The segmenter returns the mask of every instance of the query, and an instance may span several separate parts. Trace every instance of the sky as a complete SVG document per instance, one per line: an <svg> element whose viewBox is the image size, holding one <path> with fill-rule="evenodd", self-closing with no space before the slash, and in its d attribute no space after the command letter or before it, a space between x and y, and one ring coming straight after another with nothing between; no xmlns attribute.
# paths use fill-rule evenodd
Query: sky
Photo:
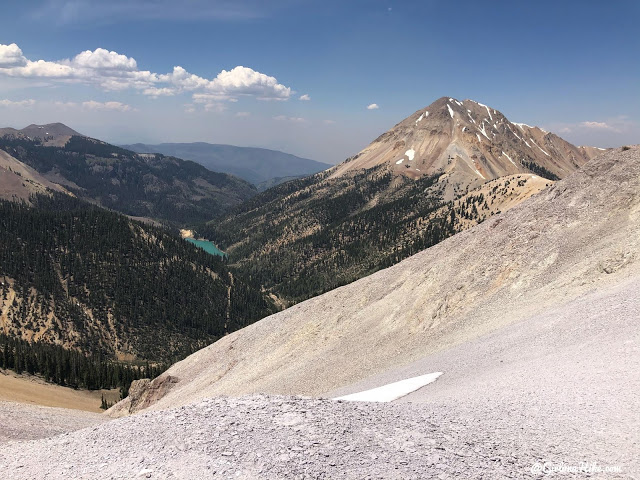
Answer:
<svg viewBox="0 0 640 480"><path fill-rule="evenodd" d="M22 128L32 123L62 122L84 134L116 144L201 141L270 148L329 163L340 163L409 115L443 96L480 101L502 112L509 120L540 126L576 144L611 147L640 142L640 1L522 1L366 0L110 0L3 0L0 22L0 126Z"/></svg>

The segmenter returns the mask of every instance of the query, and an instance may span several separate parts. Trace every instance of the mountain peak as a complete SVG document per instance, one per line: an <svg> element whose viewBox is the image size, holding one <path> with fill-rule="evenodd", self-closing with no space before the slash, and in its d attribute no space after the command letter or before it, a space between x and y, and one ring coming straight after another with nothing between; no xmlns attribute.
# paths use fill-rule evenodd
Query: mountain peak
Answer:
<svg viewBox="0 0 640 480"><path fill-rule="evenodd" d="M534 173L552 180L562 178L588 161L591 156L584 150L579 149L557 136L539 128L520 123L512 123L499 111L479 102L468 99L461 101L452 97L441 97L427 107L415 112L378 138L356 156L337 166L331 176L338 177L352 170L384 166L394 174L412 178L418 178L425 175L438 175L448 196L453 196L468 187L474 188L488 181L502 176L523 173Z"/></svg>
<svg viewBox="0 0 640 480"><path fill-rule="evenodd" d="M35 124L31 124L24 128L19 130L11 128L4 128L0 129L0 136L11 135L23 136L33 139L38 139L42 141L45 146L64 146L71 136L84 136L60 122L41 125Z"/></svg>

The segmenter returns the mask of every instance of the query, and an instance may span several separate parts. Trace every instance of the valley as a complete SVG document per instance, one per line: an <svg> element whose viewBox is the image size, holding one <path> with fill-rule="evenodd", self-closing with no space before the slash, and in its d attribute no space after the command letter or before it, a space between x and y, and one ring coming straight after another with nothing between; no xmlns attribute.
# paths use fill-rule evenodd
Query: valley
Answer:
<svg viewBox="0 0 640 480"><path fill-rule="evenodd" d="M12 371L0 371L0 402L12 402L53 407L99 413L104 411L100 407L103 397L109 404L113 404L120 400L120 393L118 389L108 390L77 390L48 383L36 377L17 375Z"/></svg>

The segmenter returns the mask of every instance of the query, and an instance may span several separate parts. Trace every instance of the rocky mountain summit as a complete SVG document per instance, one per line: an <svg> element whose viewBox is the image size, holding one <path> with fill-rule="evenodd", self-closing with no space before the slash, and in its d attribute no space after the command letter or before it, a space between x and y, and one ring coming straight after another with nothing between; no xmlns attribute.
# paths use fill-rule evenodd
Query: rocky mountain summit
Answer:
<svg viewBox="0 0 640 480"><path fill-rule="evenodd" d="M511 123L500 111L472 100L460 101L454 98L442 97L427 107L417 111L379 137L357 155L337 166L332 172L332 178L339 177L351 171L385 165L396 174L413 178L436 174L440 175L439 183L446 187L447 199L468 187L474 188L490 180L503 176L526 172L534 173L551 180L562 178L586 163L599 150L578 148L552 133L521 123Z"/></svg>
<svg viewBox="0 0 640 480"><path fill-rule="evenodd" d="M72 136L84 136L62 123L52 123L50 124L40 125L32 124L22 129L6 128L0 128L0 137L7 136L13 136L19 138L39 140L46 146L56 146L61 147L65 145Z"/></svg>

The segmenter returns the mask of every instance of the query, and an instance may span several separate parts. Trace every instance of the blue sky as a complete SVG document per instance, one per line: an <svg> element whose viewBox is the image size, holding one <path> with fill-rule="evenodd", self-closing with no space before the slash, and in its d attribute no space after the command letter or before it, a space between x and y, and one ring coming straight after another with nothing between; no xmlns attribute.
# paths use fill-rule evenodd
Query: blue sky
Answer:
<svg viewBox="0 0 640 480"><path fill-rule="evenodd" d="M575 143L607 147L640 142L640 1L442 1L362 0L180 1L5 0L0 25L0 126L24 127L28 124L61 121L83 133L115 143L200 141L272 148L331 163L340 162L410 114L442 96L477 100L503 112L510 120L539 125Z"/></svg>

